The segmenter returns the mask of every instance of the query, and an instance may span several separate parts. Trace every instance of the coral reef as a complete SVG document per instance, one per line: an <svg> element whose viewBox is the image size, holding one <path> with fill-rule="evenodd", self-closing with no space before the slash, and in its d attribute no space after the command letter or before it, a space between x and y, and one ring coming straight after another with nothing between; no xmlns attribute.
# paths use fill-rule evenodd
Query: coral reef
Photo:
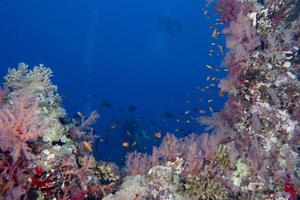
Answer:
<svg viewBox="0 0 300 200"><path fill-rule="evenodd" d="M52 70L42 65L37 66L30 70L26 64L20 63L18 68L9 69L8 73L5 77L5 87L1 91L0 120L0 199L10 200L25 199L85 199L89 197L101 198L107 195L114 190L119 178L118 169L114 164L101 162L97 162L91 154L92 148L92 143L94 138L91 126L99 116L96 112L92 112L90 117L82 117L80 122L67 123L66 114L60 103L61 99L57 92L57 87L51 83Z"/></svg>
<svg viewBox="0 0 300 200"><path fill-rule="evenodd" d="M99 115L96 111L88 117L82 115L80 120L68 123L65 112L61 105L61 99L51 81L52 71L43 65L36 66L31 71L26 64L21 63L18 68L9 69L4 85L0 90L0 198L5 200L14 199L81 199L94 198L110 200L124 200L159 199L163 200L184 199L196 200L225 199L280 199L295 200L299 198L300 190L300 81L299 77L300 67L299 51L300 37L299 0L215 0L210 3L215 6L221 17L220 21L224 26L223 33L226 39L227 52L223 65L229 72L229 76L219 82L220 93L228 93L228 100L223 110L208 117L199 117L199 122L208 126L207 130L211 133L192 134L183 138L178 138L171 134L167 134L159 147L154 147L151 155L136 152L128 153L124 170L124 177L119 174L118 167L114 164L95 160L92 154L92 145L95 138L92 127Z"/></svg>

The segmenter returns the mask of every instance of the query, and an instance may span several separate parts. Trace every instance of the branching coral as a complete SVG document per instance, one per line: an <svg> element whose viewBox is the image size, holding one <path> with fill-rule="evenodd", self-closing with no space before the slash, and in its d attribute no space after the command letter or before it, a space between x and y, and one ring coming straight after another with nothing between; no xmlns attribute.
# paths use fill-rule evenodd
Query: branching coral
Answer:
<svg viewBox="0 0 300 200"><path fill-rule="evenodd" d="M25 87L29 89L46 93L51 93L56 92L57 88L55 85L53 85L50 79L52 76L52 69L48 68L41 64L37 66L35 66L32 70L28 70L28 66L24 63L20 63L17 69L15 68L9 69L8 74L4 77L5 81L5 83L4 84L10 88L15 89L21 89Z"/></svg>

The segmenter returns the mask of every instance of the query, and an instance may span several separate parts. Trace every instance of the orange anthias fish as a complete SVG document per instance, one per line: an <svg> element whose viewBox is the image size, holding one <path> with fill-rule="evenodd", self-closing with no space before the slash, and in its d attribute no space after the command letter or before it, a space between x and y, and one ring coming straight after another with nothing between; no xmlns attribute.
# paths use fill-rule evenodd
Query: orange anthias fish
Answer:
<svg viewBox="0 0 300 200"><path fill-rule="evenodd" d="M85 141L82 142L84 146L88 151L92 152L93 151L92 146L89 142Z"/></svg>

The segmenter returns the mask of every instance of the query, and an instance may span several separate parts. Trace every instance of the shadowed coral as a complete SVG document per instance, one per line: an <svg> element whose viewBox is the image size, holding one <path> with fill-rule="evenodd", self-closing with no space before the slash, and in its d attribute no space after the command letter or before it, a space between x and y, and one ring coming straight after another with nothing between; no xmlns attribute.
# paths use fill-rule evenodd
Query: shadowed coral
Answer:
<svg viewBox="0 0 300 200"><path fill-rule="evenodd" d="M127 174L134 175L143 174L147 174L147 173L151 167L151 161L148 155L136 152L134 152L128 154L126 160L126 166L125 170Z"/></svg>

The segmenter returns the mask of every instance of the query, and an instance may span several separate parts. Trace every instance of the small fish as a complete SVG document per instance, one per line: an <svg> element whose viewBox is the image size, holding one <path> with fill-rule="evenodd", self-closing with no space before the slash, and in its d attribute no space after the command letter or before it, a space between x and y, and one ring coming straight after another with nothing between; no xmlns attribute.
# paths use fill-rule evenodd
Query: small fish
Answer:
<svg viewBox="0 0 300 200"><path fill-rule="evenodd" d="M210 103L214 101L214 99L208 99L207 102Z"/></svg>
<svg viewBox="0 0 300 200"><path fill-rule="evenodd" d="M88 151L92 152L93 151L92 146L89 142L85 141L82 142L84 146Z"/></svg>
<svg viewBox="0 0 300 200"><path fill-rule="evenodd" d="M126 129L126 134L130 136L131 136L131 132L127 130Z"/></svg>
<svg viewBox="0 0 300 200"><path fill-rule="evenodd" d="M199 97L200 102L205 103L204 99L200 98Z"/></svg>
<svg viewBox="0 0 300 200"><path fill-rule="evenodd" d="M213 87L217 86L215 85L217 84L212 83L208 86Z"/></svg>
<svg viewBox="0 0 300 200"><path fill-rule="evenodd" d="M191 93L190 93L187 95L191 98L194 98L194 95Z"/></svg>
<svg viewBox="0 0 300 200"><path fill-rule="evenodd" d="M212 42L214 43L211 43L212 46L216 45L216 43Z"/></svg>
<svg viewBox="0 0 300 200"><path fill-rule="evenodd" d="M104 142L106 141L102 138L100 138L99 140L100 142Z"/></svg>
<svg viewBox="0 0 300 200"><path fill-rule="evenodd" d="M190 124L192 122L190 120L186 120L185 123Z"/></svg>
<svg viewBox="0 0 300 200"><path fill-rule="evenodd" d="M218 45L219 50L222 56L223 54L224 56L224 52L223 49L221 45Z"/></svg>
<svg viewBox="0 0 300 200"><path fill-rule="evenodd" d="M133 112L137 110L137 107L135 106L129 106L128 109L129 112Z"/></svg>
<svg viewBox="0 0 300 200"><path fill-rule="evenodd" d="M175 97L174 96L173 101L177 102L181 100L179 99L181 98Z"/></svg>
<svg viewBox="0 0 300 200"><path fill-rule="evenodd" d="M219 33L215 27L212 34L213 39L214 38L217 39L217 38L220 33L220 31Z"/></svg>
<svg viewBox="0 0 300 200"><path fill-rule="evenodd" d="M182 114L187 115L192 111L186 111Z"/></svg>
<svg viewBox="0 0 300 200"><path fill-rule="evenodd" d="M156 131L154 134L155 137L159 138L163 137L162 136L160 131Z"/></svg>
<svg viewBox="0 0 300 200"><path fill-rule="evenodd" d="M180 123L180 119L176 119L176 122L179 123Z"/></svg>
<svg viewBox="0 0 300 200"><path fill-rule="evenodd" d="M155 122L152 120L150 120L150 124L151 126L155 125Z"/></svg>
<svg viewBox="0 0 300 200"><path fill-rule="evenodd" d="M122 146L126 148L130 147L129 146L129 142L126 141L122 143Z"/></svg>
<svg viewBox="0 0 300 200"><path fill-rule="evenodd" d="M206 64L206 67L209 69L213 70L213 67L210 65Z"/></svg>
<svg viewBox="0 0 300 200"><path fill-rule="evenodd" d="M203 14L206 15L208 12L208 10L204 10Z"/></svg>
<svg viewBox="0 0 300 200"><path fill-rule="evenodd" d="M137 144L137 142L135 140L132 144L132 146L136 146Z"/></svg>
<svg viewBox="0 0 300 200"><path fill-rule="evenodd" d="M84 117L83 113L79 111L78 110L77 115L80 116L82 119Z"/></svg>
<svg viewBox="0 0 300 200"><path fill-rule="evenodd" d="M209 111L212 112L214 112L214 109L211 107L209 107Z"/></svg>
<svg viewBox="0 0 300 200"><path fill-rule="evenodd" d="M118 123L117 122L113 122L110 127L112 129L114 129L118 127Z"/></svg>
<svg viewBox="0 0 300 200"><path fill-rule="evenodd" d="M222 71L228 72L230 70L226 68Z"/></svg>
<svg viewBox="0 0 300 200"><path fill-rule="evenodd" d="M212 76L211 78L211 75L208 75L206 78L207 81L211 80Z"/></svg>
<svg viewBox="0 0 300 200"><path fill-rule="evenodd" d="M164 115L166 118L173 118L175 116L170 112L165 112Z"/></svg>
<svg viewBox="0 0 300 200"><path fill-rule="evenodd" d="M141 135L143 138L143 139L147 140L151 140L151 138L147 133L146 131L142 131L141 134Z"/></svg>
<svg viewBox="0 0 300 200"><path fill-rule="evenodd" d="M111 103L106 100L101 100L100 105L101 106L105 108L107 108L111 107Z"/></svg>
<svg viewBox="0 0 300 200"><path fill-rule="evenodd" d="M197 111L201 114L205 114L207 112L205 110L201 109L200 109Z"/></svg>
<svg viewBox="0 0 300 200"><path fill-rule="evenodd" d="M215 68L213 69L217 72L219 72L221 71L217 68Z"/></svg>

